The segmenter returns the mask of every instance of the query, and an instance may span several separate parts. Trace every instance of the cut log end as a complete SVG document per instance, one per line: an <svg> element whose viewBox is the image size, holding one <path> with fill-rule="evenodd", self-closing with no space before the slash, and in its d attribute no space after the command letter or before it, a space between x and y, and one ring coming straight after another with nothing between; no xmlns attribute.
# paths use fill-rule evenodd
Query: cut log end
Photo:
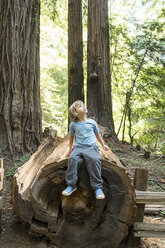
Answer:
<svg viewBox="0 0 165 248"><path fill-rule="evenodd" d="M15 210L23 220L28 221L31 225L31 233L41 236L45 235L60 248L80 247L100 248L105 247L117 248L127 235L128 231L128 227L132 224L136 210L134 198L134 189L128 176L119 161L111 151L101 151L102 157L102 167L103 189L106 196L104 200L96 200L94 193L90 186L90 179L84 162L78 170L78 181L77 190L71 196L67 197L61 195L62 190L66 187L64 178L67 167L67 158L62 156L67 149L68 143L65 138L64 141L58 145L46 160L42 161L42 165L36 174L33 180L26 191L19 192L17 185L21 183L21 178L18 173L15 176L15 185L13 182L13 204ZM19 205L25 204L26 209L25 213L20 213ZM26 164L22 169L25 170Z"/></svg>

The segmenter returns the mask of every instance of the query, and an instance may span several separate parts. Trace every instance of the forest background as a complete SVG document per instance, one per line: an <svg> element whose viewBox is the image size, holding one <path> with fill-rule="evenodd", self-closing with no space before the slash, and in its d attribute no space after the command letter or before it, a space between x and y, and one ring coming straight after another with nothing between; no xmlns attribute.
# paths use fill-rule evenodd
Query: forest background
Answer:
<svg viewBox="0 0 165 248"><path fill-rule="evenodd" d="M116 134L120 140L128 142L135 146L139 145L147 150L165 154L165 48L164 23L165 9L163 5L163 1L151 0L125 1L109 0L109 20L107 20L110 32L110 57L111 77L113 108L113 114ZM68 98L67 39L67 30L68 26L67 21L67 0L59 1L49 1L43 0L41 7L41 32L40 36L41 48L41 96L43 128L52 125L58 131L58 135L65 136L67 132L68 116ZM83 60L84 78L84 91L86 96L87 72L87 1L83 0L83 44L84 56Z"/></svg>
<svg viewBox="0 0 165 248"><path fill-rule="evenodd" d="M116 0L108 0L109 6L109 18L108 22L110 34L110 61L114 125L119 140L126 141L134 146L139 145L145 149L157 154L159 156L152 156L150 160L142 159L144 153L133 148L125 142L117 142L112 138L108 144L129 172L130 177L133 178L134 169L138 167L149 167L149 190L156 191L164 191L164 156L159 155L165 154L165 41L164 23L165 11L163 0L127 0L122 1ZM28 237L25 241L25 228L17 228L13 216L13 211L9 203L11 192L10 180L16 169L28 160L31 154L39 146L40 126L40 104L38 98L36 104L36 88L39 84L39 48L38 44L39 32L39 1L33 1L36 5L35 12L26 11L18 12L16 16L14 11L10 11L8 15L9 19L4 18L1 27L5 35L2 42L5 48L3 55L11 55L6 57L7 67L1 55L1 71L6 75L2 89L0 95L8 88L7 79L13 79L13 75L20 79L20 85L27 86L29 90L25 89L23 97L19 94L17 80L13 81L15 88L8 92L5 103L0 96L2 113L6 118L6 111L8 106L13 108L7 113L10 119L0 118L0 146L6 151L13 147L19 157L28 152L19 160L11 161L7 158L4 162L6 174L4 182L4 203L2 221L4 230L0 241L3 247L10 247L13 242L17 243L22 241L21 247L34 247ZM65 136L68 131L68 37L68 0L41 0L40 31L40 76L42 115L42 128L53 126L58 132L58 136ZM88 13L87 0L83 0L83 58L85 103L87 103L87 17ZM5 126L1 125L3 119L10 125L11 121L11 130L14 138L12 142L7 142L8 132L5 132ZM17 22L22 19L22 29L17 29L16 25L12 29L9 22L13 18ZM148 247L164 247L164 241L159 242L156 238L155 241L151 240ZM29 12L32 17L32 28L26 29L29 18ZM15 58L23 64L24 73L17 71L20 67ZM11 1L5 1L4 5L6 8L3 16L6 17L7 6L17 6L7 4ZM12 62L13 68L8 66L8 61ZM16 94L16 102L10 102ZM11 39L10 32L16 39ZM31 90L34 94L26 95ZM18 52L9 48L17 48ZM34 150L30 149L34 142ZM164 210L160 213L164 217ZM36 73L34 79L33 69ZM24 17L18 15L24 13ZM5 40L14 41L10 43ZM22 101L26 106L21 105ZM8 148L8 143L12 144ZM37 131L34 135L33 130ZM28 34L27 29L31 35Z"/></svg>

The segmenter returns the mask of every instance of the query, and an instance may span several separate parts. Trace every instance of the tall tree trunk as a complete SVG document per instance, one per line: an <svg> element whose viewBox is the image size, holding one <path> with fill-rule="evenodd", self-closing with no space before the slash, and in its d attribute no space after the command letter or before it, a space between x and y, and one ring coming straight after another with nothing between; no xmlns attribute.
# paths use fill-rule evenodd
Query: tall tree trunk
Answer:
<svg viewBox="0 0 165 248"><path fill-rule="evenodd" d="M89 114L90 116L95 118L98 123L106 127L111 131L112 135L114 135L114 126L112 110L111 86L110 77L110 65L109 36L108 13L108 0L89 0L88 3L88 44L87 53L88 51L87 60L87 98Z"/></svg>
<svg viewBox="0 0 165 248"><path fill-rule="evenodd" d="M7 0L4 1L0 0L0 81L0 153L10 155L19 156L26 152L33 152L39 145L41 137L41 117L40 94L40 69L39 65L40 63L39 59L40 13L40 0L21 0L23 1Z"/></svg>
<svg viewBox="0 0 165 248"><path fill-rule="evenodd" d="M126 107L126 112L124 116L123 128L122 137L122 143L124 141L125 137L125 133L126 123L127 113L127 109Z"/></svg>
<svg viewBox="0 0 165 248"><path fill-rule="evenodd" d="M128 132L129 136L131 145L133 146L133 143L134 139L132 133L132 117L131 119L132 115L131 117L132 110L131 107L131 103L129 103L128 108L128 114L129 128L128 126L129 130Z"/></svg>
<svg viewBox="0 0 165 248"><path fill-rule="evenodd" d="M82 30L82 4L81 0L68 0L68 99L69 107L74 101L79 100L85 101L84 100L83 77L83 51Z"/></svg>

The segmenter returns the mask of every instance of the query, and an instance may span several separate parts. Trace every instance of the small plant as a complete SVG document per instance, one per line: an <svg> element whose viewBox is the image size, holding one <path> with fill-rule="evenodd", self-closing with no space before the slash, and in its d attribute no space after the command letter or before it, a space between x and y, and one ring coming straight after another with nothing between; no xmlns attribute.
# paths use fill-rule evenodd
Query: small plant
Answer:
<svg viewBox="0 0 165 248"><path fill-rule="evenodd" d="M23 163L27 162L30 158L31 154L29 153L24 155L19 159L22 163Z"/></svg>
<svg viewBox="0 0 165 248"><path fill-rule="evenodd" d="M163 209L161 212L160 210L159 216L165 218L165 211Z"/></svg>
<svg viewBox="0 0 165 248"><path fill-rule="evenodd" d="M14 163L14 165L7 173L7 178L9 178L13 177L17 169L30 159L31 154L26 154L22 156L19 160L21 162Z"/></svg>
<svg viewBox="0 0 165 248"><path fill-rule="evenodd" d="M108 141L107 144L109 147L113 147L113 144L112 143Z"/></svg>
<svg viewBox="0 0 165 248"><path fill-rule="evenodd" d="M107 144L112 150L114 147L114 145L110 142L108 140Z"/></svg>
<svg viewBox="0 0 165 248"><path fill-rule="evenodd" d="M158 184L154 181L148 181L148 186L149 190L155 192L160 191L160 189L159 185L156 185Z"/></svg>
<svg viewBox="0 0 165 248"><path fill-rule="evenodd" d="M16 162L13 167L7 172L7 178L13 177L14 174L18 167L16 164Z"/></svg>

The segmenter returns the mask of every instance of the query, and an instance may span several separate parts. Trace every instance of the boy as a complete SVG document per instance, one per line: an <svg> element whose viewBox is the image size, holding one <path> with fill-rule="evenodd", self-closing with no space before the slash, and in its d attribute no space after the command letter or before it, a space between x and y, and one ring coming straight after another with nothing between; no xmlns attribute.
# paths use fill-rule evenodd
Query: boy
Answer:
<svg viewBox="0 0 165 248"><path fill-rule="evenodd" d="M90 178L90 184L93 190L95 191L96 199L104 199L105 196L102 190L102 184L103 182L101 176L101 157L99 153L99 147L97 144L97 139L102 146L104 150L108 150L108 147L104 143L102 138L99 132L97 124L94 120L87 118L87 109L84 104L84 103L80 101L76 101L70 106L69 111L69 116L72 121L69 128L69 151L67 155L70 156L68 160L68 168L66 174L66 183L68 186L62 193L62 195L68 196L72 194L77 189L76 184L78 180L77 173L77 169L78 163L83 161L84 158ZM74 146L72 150L73 142L74 140Z"/></svg>

